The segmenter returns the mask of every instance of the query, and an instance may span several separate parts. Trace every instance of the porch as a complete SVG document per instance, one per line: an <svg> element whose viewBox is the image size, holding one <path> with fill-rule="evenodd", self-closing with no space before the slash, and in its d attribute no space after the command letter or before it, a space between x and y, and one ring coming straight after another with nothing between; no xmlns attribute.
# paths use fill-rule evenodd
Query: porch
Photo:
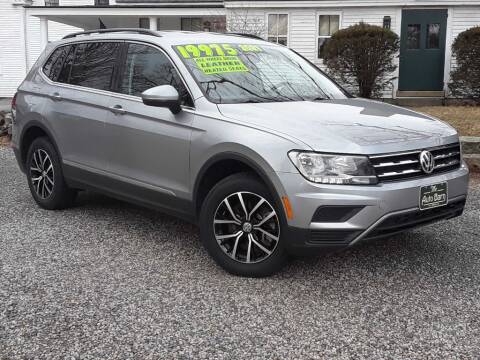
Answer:
<svg viewBox="0 0 480 360"><path fill-rule="evenodd" d="M138 5L134 7L126 6L93 7L89 6L25 7L27 17L32 16L40 19L40 48L43 49L48 43L49 21L72 26L85 30L89 30L101 28L146 28L152 30L172 30L226 32L226 22L225 11L219 2L197 3L186 8L183 3L176 6L145 6Z"/></svg>

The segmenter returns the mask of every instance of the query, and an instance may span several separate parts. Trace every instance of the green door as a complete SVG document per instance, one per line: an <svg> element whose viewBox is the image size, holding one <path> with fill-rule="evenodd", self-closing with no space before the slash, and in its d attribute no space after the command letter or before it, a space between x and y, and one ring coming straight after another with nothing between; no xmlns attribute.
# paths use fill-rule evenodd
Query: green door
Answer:
<svg viewBox="0 0 480 360"><path fill-rule="evenodd" d="M447 16L447 10L402 10L402 16L399 78L399 90L424 91L443 91L444 71L446 30Z"/></svg>

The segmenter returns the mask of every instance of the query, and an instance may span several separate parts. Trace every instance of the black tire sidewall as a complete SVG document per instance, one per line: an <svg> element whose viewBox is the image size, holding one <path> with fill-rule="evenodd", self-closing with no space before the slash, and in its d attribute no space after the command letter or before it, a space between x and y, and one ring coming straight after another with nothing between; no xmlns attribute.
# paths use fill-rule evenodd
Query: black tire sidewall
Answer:
<svg viewBox="0 0 480 360"><path fill-rule="evenodd" d="M283 209L278 203L265 186L255 177L247 173L242 173L229 176L221 181L210 191L202 205L202 210L200 216L200 235L205 248L212 257L222 268L235 275L254 277L260 277L269 276L280 270L282 266L286 263L288 257L285 244L286 224ZM213 224L214 216L219 204L228 196L239 191L251 192L259 195L265 198L274 208L279 218L280 226L280 239L273 253L264 260L258 263L246 264L236 261L231 258L220 248L214 235Z"/></svg>
<svg viewBox="0 0 480 360"><path fill-rule="evenodd" d="M74 195L73 190L70 190L66 184L63 175L61 161L55 148L51 142L46 137L39 137L33 141L27 153L26 168L28 183L32 196L38 205L43 208L52 210L55 209L60 209L68 206L73 199ZM31 177L30 166L34 152L40 149L44 150L49 156L53 165L54 175L54 183L51 195L47 198L43 199L36 193Z"/></svg>

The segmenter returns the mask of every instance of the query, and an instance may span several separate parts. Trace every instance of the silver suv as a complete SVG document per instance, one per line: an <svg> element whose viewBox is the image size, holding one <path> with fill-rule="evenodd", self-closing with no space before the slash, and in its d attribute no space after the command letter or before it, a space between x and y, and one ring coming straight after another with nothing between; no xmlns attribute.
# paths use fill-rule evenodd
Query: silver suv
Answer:
<svg viewBox="0 0 480 360"><path fill-rule="evenodd" d="M215 261L230 273L247 276L266 276L280 269L290 254L307 254L350 247L362 240L388 236L413 227L461 215L467 195L468 169L462 161L458 135L452 127L428 116L383 103L354 98L303 57L284 47L246 36L183 32L158 32L136 29L108 29L72 34L48 47L19 88L13 103L14 116L13 147L21 169L25 172L32 195L42 209L60 209L70 206L79 190L91 189L180 216L198 224L202 242Z"/></svg>

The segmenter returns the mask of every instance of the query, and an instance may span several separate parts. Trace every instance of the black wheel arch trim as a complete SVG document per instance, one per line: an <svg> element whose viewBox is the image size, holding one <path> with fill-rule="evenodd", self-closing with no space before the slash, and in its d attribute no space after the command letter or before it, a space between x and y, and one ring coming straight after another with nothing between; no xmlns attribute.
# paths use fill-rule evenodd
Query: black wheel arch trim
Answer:
<svg viewBox="0 0 480 360"><path fill-rule="evenodd" d="M29 150L23 148L24 144L23 145L25 135L31 128L36 127L40 128L44 132L45 132L56 151L62 165L63 165L63 160L57 144L54 137L49 129L43 124L37 120L31 120L23 128L20 136L18 149L19 148L20 163L22 167L21 170L25 173L25 163L26 159L23 155Z"/></svg>
<svg viewBox="0 0 480 360"><path fill-rule="evenodd" d="M193 203L196 210L198 205L198 195L200 183L211 166L220 161L227 160L232 160L241 162L255 171L255 172L265 184L273 197L278 206L282 209L282 213L284 213L283 206L278 191L262 166L245 155L235 152L223 152L213 156L205 162L199 171L195 179L193 190Z"/></svg>

